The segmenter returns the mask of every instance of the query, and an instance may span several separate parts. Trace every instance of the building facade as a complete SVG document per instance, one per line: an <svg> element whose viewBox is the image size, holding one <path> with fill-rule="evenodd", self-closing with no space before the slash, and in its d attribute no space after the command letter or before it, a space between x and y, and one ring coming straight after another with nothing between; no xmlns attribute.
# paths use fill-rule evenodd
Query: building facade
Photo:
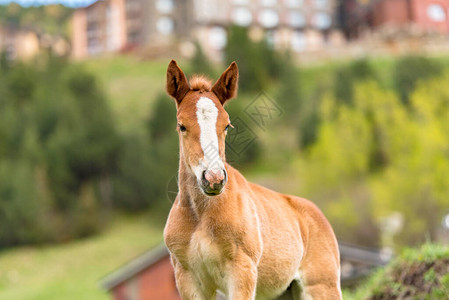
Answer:
<svg viewBox="0 0 449 300"><path fill-rule="evenodd" d="M0 26L0 52L3 52L8 60L31 60L43 50L51 50L54 54L62 56L70 54L70 46L67 40L63 37L55 35L54 36L47 34L39 34L33 30L17 28L5 26Z"/></svg>
<svg viewBox="0 0 449 300"><path fill-rule="evenodd" d="M72 22L72 39L73 57L82 58L107 53L114 53L131 49L137 47L171 44L175 38L189 32L188 20L189 16L187 6L188 0L106 0L95 2L89 6L77 9L73 15Z"/></svg>
<svg viewBox="0 0 449 300"><path fill-rule="evenodd" d="M336 46L342 43L342 38L337 26L337 6L335 0L234 0L223 1L215 0L210 1L204 0L194 0L195 7L194 11L196 20L195 35L210 56L218 56L226 44L227 28L232 24L250 28L250 36L256 40L264 37L277 48L288 48L296 52L321 50L330 44Z"/></svg>
<svg viewBox="0 0 449 300"><path fill-rule="evenodd" d="M100 53L115 52L134 46L155 47L162 45L172 46L187 41L199 41L206 53L212 58L219 58L226 44L228 28L233 24L249 28L253 39L260 39L264 37L277 48L289 48L296 52L320 50L329 44L336 45L343 42L337 26L337 11L336 0L106 0L96 2L90 6L76 10L73 19L73 52L75 57L84 57Z"/></svg>
<svg viewBox="0 0 449 300"><path fill-rule="evenodd" d="M445 35L449 34L449 0L344 0L342 7L342 19L343 27L349 37L358 37L360 31L365 29L374 30L384 28L388 28L392 30L399 30L413 32L417 32L420 34L441 34Z"/></svg>

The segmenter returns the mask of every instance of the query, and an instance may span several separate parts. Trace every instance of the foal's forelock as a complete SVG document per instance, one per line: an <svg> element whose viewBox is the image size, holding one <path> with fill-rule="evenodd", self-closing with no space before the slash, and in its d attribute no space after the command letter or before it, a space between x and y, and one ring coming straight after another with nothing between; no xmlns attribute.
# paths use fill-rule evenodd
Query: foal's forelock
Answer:
<svg viewBox="0 0 449 300"><path fill-rule="evenodd" d="M206 97L200 97L196 104L196 114L198 125L200 129L200 144L203 152L203 156L200 160L198 166L193 167L196 176L200 180L204 169L223 169L224 165L219 153L219 146L217 132L218 109L213 101Z"/></svg>

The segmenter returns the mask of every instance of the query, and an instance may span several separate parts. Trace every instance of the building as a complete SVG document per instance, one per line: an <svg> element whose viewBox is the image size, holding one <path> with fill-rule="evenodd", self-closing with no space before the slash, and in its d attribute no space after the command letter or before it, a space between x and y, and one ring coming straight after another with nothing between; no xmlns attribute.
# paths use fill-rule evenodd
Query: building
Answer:
<svg viewBox="0 0 449 300"><path fill-rule="evenodd" d="M136 258L110 274L100 281L101 286L105 289L111 292L114 300L179 300L181 299L177 291L174 276L174 272L170 260L168 252L165 245L161 245ZM383 265L387 263L389 259L383 259L381 254L378 250L354 246L349 244L339 243L340 252L341 258L342 286L351 286L370 273L375 268Z"/></svg>
<svg viewBox="0 0 449 300"><path fill-rule="evenodd" d="M410 33L429 34L436 33L445 35L449 34L449 0L344 0L341 11L343 27L349 37L357 37L363 29L378 30L384 28L399 31L407 31Z"/></svg>
<svg viewBox="0 0 449 300"><path fill-rule="evenodd" d="M195 35L210 56L217 56L226 44L227 28L232 24L248 27L252 38L257 40L265 37L277 48L289 48L295 52L314 51L319 51L330 45L337 46L344 43L337 25L337 9L336 0L286 0L282 1L272 0L232 0L224 1L214 0L210 1L204 0L195 0Z"/></svg>
<svg viewBox="0 0 449 300"><path fill-rule="evenodd" d="M111 292L114 300L181 300L176 288L173 268L172 268L168 252L164 244L159 246L145 253L133 260L129 262L117 270L106 277L101 282L101 287Z"/></svg>
<svg viewBox="0 0 449 300"><path fill-rule="evenodd" d="M4 52L8 60L29 60L33 58L43 49L51 49L55 54L63 56L69 54L69 44L62 36L53 36L46 34L39 34L33 30L29 29L24 29L7 26L0 26L0 52Z"/></svg>
<svg viewBox="0 0 449 300"><path fill-rule="evenodd" d="M0 49L5 52L7 58L11 60L19 59L23 60L27 60L32 58L39 52L40 48L40 43L38 35L34 32L30 31L4 27L0 29Z"/></svg>
<svg viewBox="0 0 449 300"><path fill-rule="evenodd" d="M113 53L128 50L137 47L171 45L174 39L189 32L188 21L189 17L187 0L106 0L95 2L89 6L77 9L74 13L72 19L72 54L76 59L106 53Z"/></svg>
<svg viewBox="0 0 449 300"><path fill-rule="evenodd" d="M205 51L211 58L219 58L226 43L228 27L234 24L250 28L251 37L258 40L265 36L276 48L290 48L297 52L321 50L330 44L339 45L343 40L337 25L337 0L171 0L105 0L98 1L87 7L78 9L73 15L73 55L80 58L101 53L116 52L134 46L151 47L179 45L186 41L191 42L198 40Z"/></svg>

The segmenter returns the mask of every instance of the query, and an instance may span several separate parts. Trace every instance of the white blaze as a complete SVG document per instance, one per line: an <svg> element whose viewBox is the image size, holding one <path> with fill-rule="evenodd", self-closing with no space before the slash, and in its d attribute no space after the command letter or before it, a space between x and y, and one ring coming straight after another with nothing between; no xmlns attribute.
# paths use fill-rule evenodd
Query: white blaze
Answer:
<svg viewBox="0 0 449 300"><path fill-rule="evenodd" d="M212 169L219 168L225 168L219 154L219 147L216 126L218 115L218 109L212 100L206 97L201 97L197 102L196 106L197 108L196 114L198 123L200 128L200 142L204 157L202 161L200 161L200 166L194 168L197 178L200 179L204 168Z"/></svg>

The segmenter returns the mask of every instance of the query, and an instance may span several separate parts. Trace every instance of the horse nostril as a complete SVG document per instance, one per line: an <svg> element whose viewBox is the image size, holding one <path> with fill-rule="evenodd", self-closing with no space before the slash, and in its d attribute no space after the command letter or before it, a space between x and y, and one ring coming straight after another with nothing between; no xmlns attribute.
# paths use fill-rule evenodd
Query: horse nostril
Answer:
<svg viewBox="0 0 449 300"><path fill-rule="evenodd" d="M224 177L223 175L223 180L221 181L222 183L226 183L227 179L227 173L225 169L223 171Z"/></svg>
<svg viewBox="0 0 449 300"><path fill-rule="evenodd" d="M206 171L203 171L202 174L202 179L204 182L208 182L206 178Z"/></svg>

